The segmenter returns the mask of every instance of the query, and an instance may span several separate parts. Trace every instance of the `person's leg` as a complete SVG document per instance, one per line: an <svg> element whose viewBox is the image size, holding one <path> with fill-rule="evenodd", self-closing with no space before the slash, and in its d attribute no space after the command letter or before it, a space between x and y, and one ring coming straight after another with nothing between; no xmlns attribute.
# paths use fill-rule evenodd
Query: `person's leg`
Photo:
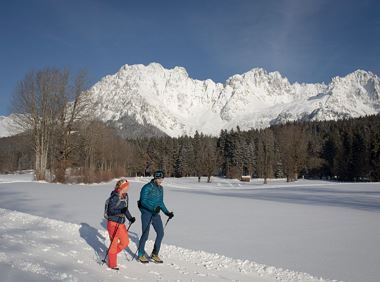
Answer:
<svg viewBox="0 0 380 282"><path fill-rule="evenodd" d="M141 214L142 230L142 234L139 242L139 246L138 255L139 257L145 254L145 245L149 235L150 223L152 214L148 212L144 211L143 210Z"/></svg>
<svg viewBox="0 0 380 282"><path fill-rule="evenodd" d="M119 228L118 233L117 231L119 241L117 247L117 253L118 253L125 249L129 244L129 239L127 230L125 224L123 224L119 226Z"/></svg>
<svg viewBox="0 0 380 282"><path fill-rule="evenodd" d="M152 250L152 254L154 254L158 255L158 254L160 250L162 240L164 236L164 231L163 224L159 213L152 218L152 224L157 234L155 242L153 252Z"/></svg>
<svg viewBox="0 0 380 282"><path fill-rule="evenodd" d="M118 239L119 228L122 226L118 224L118 223L110 221L108 221L107 226L107 228L109 235L111 243L108 253L108 267L113 268L117 267L117 249L119 238ZM117 232L115 234L115 232L117 228Z"/></svg>

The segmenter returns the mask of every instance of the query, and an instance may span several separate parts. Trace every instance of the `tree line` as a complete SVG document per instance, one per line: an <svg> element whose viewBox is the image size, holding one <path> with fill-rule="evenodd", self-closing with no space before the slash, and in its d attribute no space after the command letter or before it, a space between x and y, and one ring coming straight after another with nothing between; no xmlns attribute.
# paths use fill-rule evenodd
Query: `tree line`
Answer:
<svg viewBox="0 0 380 282"><path fill-rule="evenodd" d="M14 136L0 139L0 171L5 172L26 169L35 169L36 179L60 182L99 182L122 176L148 176L156 169L163 169L168 176L177 177L196 176L199 180L205 176L209 182L214 175L238 179L244 176L263 178L266 184L268 178L285 178L289 181L295 181L300 177L337 180L342 181L380 181L380 115L335 121L295 122L272 126L268 128L243 131L238 128L231 130L222 130L217 138L196 132L194 136L135 138L122 138L117 129L92 118L93 106L85 88L85 77L83 73L73 76L68 70L46 69L40 71L28 73L16 88L13 104L14 110L18 115L17 125L23 129L24 133Z"/></svg>

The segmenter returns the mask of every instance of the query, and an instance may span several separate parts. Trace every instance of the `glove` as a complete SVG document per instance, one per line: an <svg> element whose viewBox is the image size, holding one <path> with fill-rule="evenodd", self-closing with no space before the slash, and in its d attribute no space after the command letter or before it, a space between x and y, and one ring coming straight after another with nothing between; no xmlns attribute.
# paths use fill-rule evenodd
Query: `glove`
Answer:
<svg viewBox="0 0 380 282"><path fill-rule="evenodd" d="M160 211L160 207L158 205L154 210L154 211L157 215Z"/></svg>
<svg viewBox="0 0 380 282"><path fill-rule="evenodd" d="M141 200L137 201L138 208L141 209L142 205L141 206L141 201L139 201Z"/></svg>
<svg viewBox="0 0 380 282"><path fill-rule="evenodd" d="M125 207L121 209L121 213L124 214L126 213L127 209L127 207Z"/></svg>
<svg viewBox="0 0 380 282"><path fill-rule="evenodd" d="M174 217L174 213L172 212L170 212L166 215L170 218L168 219L172 219Z"/></svg>
<svg viewBox="0 0 380 282"><path fill-rule="evenodd" d="M136 220L135 216L134 218L133 216L130 220L130 223L133 224Z"/></svg>

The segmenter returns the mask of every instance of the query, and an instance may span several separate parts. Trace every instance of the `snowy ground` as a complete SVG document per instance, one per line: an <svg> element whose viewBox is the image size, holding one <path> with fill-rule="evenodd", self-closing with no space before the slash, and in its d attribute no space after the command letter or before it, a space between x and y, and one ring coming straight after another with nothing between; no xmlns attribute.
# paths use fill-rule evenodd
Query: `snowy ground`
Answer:
<svg viewBox="0 0 380 282"><path fill-rule="evenodd" d="M121 271L113 272L98 264L108 244L102 219L103 205L114 183L87 185L64 185L33 182L30 174L16 175L0 175L0 265L1 281L119 281L127 279L145 281L324 281L331 279L350 281L379 281L380 241L380 184L370 183L357 184L314 181L301 181L289 184L282 180L274 181L264 187L259 180L249 183L215 178L211 184L197 182L196 178L178 179L169 178L164 180L166 206L176 214L167 227L161 255L166 262L162 265L144 265L128 261L136 248L137 237L141 234L139 220L131 227L130 234L131 242L130 247L123 255L119 255ZM132 215L139 216L136 203L140 187L149 179L131 178L130 201ZM146 248L149 253L152 247L150 242ZM152 231L149 238L154 239ZM320 280L311 276L325 278Z"/></svg>

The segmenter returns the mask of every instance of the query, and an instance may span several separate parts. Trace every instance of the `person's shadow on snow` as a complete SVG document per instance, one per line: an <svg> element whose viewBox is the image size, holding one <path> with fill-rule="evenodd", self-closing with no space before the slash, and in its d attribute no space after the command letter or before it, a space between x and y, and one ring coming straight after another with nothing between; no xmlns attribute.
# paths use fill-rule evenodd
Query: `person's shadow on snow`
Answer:
<svg viewBox="0 0 380 282"><path fill-rule="evenodd" d="M135 226L133 225L129 228L128 235L130 242L128 246L125 250L127 254L129 254L131 259L133 258L134 254L133 250L137 250L137 247L139 243L139 240L138 233L130 231ZM107 230L107 222L108 221L104 220L101 222L101 226L106 230ZM128 221L126 224L126 228L128 229ZM131 249L132 246L132 251Z"/></svg>
<svg viewBox="0 0 380 282"><path fill-rule="evenodd" d="M79 231L80 235L87 243L89 245L93 248L96 256L98 258L101 260L104 258L100 257L105 255L107 251L107 248L104 243L105 239L105 238L102 234L101 235L97 229L91 226L86 223L81 223L80 226Z"/></svg>

